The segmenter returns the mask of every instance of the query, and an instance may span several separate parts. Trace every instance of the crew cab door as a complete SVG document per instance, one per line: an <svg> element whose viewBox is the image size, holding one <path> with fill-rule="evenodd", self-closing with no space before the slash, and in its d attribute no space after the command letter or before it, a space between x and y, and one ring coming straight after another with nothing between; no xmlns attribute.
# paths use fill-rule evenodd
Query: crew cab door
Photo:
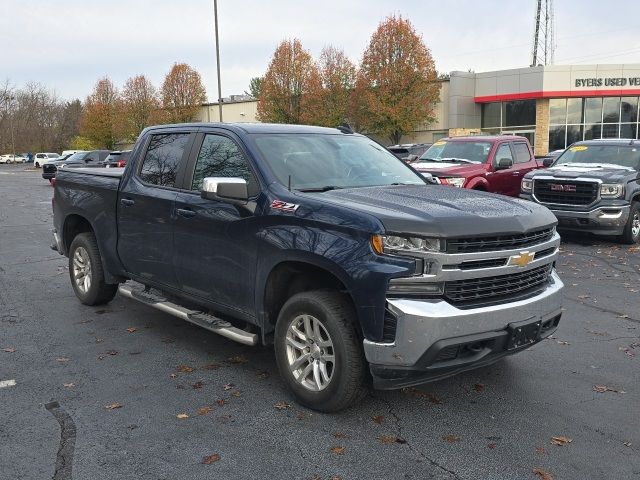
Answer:
<svg viewBox="0 0 640 480"><path fill-rule="evenodd" d="M510 142L503 142L497 146L492 161L492 174L487 177L490 185L490 191L496 193L507 195L515 195L519 194L519 190L515 193L514 184L517 180L519 186L519 180L515 179L514 174L515 160L511 149ZM502 159L510 159L513 163L512 167L505 169L498 169L498 162Z"/></svg>
<svg viewBox="0 0 640 480"><path fill-rule="evenodd" d="M258 219L254 216L256 198L260 191L257 179L249 163L248 156L237 139L222 131L212 131L201 133L197 137L185 179L185 188L177 194L175 201L174 242L173 264L181 291L201 298L211 303L247 313L254 312L254 280L257 261L257 242L255 237ZM245 205L229 200L214 200L201 198L202 182L207 177L244 178L247 182L250 200Z"/></svg>
<svg viewBox="0 0 640 480"><path fill-rule="evenodd" d="M134 279L154 285L176 287L178 283L173 268L173 224L172 217L176 195L182 180L191 145L195 134L173 130L151 134L135 165L135 171L129 173L123 178L118 197L118 254L125 268Z"/></svg>

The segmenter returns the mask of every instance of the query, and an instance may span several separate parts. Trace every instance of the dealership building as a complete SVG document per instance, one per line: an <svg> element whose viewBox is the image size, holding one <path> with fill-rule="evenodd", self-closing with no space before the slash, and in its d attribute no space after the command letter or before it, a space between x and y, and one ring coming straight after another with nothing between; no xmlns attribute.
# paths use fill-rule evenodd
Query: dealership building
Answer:
<svg viewBox="0 0 640 480"><path fill-rule="evenodd" d="M536 154L541 155L553 150L564 148L574 142L585 139L606 138L639 138L640 64L602 64L598 65L539 66L479 73L453 71L447 80L441 80L440 100L435 107L435 121L403 137L403 143L431 142L447 136L475 134L514 134L526 136L534 146ZM238 101L223 102L223 119L227 122L256 121L256 100L243 99ZM202 121L218 121L218 104L205 104L200 115Z"/></svg>

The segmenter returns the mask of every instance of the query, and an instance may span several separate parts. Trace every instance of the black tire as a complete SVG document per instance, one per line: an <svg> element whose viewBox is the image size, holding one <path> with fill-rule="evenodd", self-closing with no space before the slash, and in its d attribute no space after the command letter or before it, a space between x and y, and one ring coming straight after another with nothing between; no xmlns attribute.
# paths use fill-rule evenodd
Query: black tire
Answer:
<svg viewBox="0 0 640 480"><path fill-rule="evenodd" d="M89 305L98 305L106 303L112 300L117 291L118 285L105 283L104 274L100 253L94 233L86 232L77 235L72 242L69 251L69 273L72 286L76 295L82 304ZM74 259L76 256L76 252L82 257L86 251L85 259L88 260L89 268L89 285L79 286L76 280L76 272L74 268ZM86 287L86 291L82 291Z"/></svg>
<svg viewBox="0 0 640 480"><path fill-rule="evenodd" d="M634 229L634 221L640 221L640 201L632 201L630 209L629 217L624 229L623 233L620 238L620 241L626 244L631 244L640 243L640 230L636 229L635 235L633 231Z"/></svg>
<svg viewBox="0 0 640 480"><path fill-rule="evenodd" d="M323 412L335 412L346 408L360 400L366 392L366 363L361 344L353 324L355 317L354 309L349 298L337 291L319 290L296 294L285 303L280 312L275 331L275 354L280 373L284 381L299 403L311 409ZM290 368L287 350L287 333L290 326L301 315L309 315L318 319L333 344L332 348L335 361L331 369L331 377L324 389L314 392L298 382Z"/></svg>

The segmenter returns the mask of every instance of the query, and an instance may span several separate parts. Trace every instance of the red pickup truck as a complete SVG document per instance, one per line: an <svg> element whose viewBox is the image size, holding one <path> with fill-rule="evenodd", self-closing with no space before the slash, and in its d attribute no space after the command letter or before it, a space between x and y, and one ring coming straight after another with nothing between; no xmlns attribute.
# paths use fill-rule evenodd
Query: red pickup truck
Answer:
<svg viewBox="0 0 640 480"><path fill-rule="evenodd" d="M477 136L446 138L436 142L412 165L418 172L431 174L436 183L471 189L487 191L517 197L520 193L521 179L530 171L548 166L543 160L536 160L527 138L513 135L503 135L501 136Z"/></svg>

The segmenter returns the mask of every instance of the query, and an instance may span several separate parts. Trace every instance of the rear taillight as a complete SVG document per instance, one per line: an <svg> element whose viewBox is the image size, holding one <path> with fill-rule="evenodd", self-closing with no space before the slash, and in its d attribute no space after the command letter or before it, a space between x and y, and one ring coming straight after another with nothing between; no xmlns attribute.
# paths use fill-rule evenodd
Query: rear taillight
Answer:
<svg viewBox="0 0 640 480"><path fill-rule="evenodd" d="M117 163L117 167L125 167L126 163L127 162L123 160L119 160Z"/></svg>

